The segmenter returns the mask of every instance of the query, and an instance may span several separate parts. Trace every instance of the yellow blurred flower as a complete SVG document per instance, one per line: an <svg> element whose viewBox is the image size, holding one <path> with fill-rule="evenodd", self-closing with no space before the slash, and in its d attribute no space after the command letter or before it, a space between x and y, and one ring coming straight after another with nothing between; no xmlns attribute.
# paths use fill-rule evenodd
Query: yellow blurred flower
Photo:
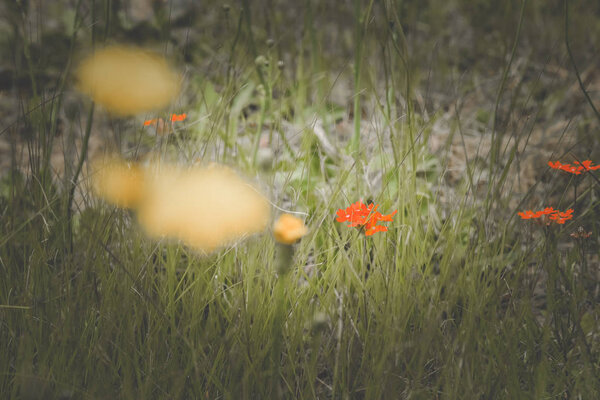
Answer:
<svg viewBox="0 0 600 400"><path fill-rule="evenodd" d="M183 170L163 165L153 176L148 197L138 208L138 220L147 233L154 237L171 237L179 239L191 246L204 252L209 252L219 247L233 242L248 235L263 231L266 227L269 216L269 204L265 197L231 170L221 166L213 166L206 168L194 168Z"/></svg>
<svg viewBox="0 0 600 400"><path fill-rule="evenodd" d="M131 115L161 108L167 106L179 92L179 77L162 57L139 48L123 46L110 46L96 52L84 60L80 65L77 72L78 86L81 91L87 94L96 102L105 107L109 111L120 116Z"/></svg>
<svg viewBox="0 0 600 400"><path fill-rule="evenodd" d="M302 220L289 214L282 214L275 223L273 227L273 233L276 240L281 243L286 244L292 244L296 242L309 231Z"/></svg>
<svg viewBox="0 0 600 400"><path fill-rule="evenodd" d="M143 198L144 177L143 172L138 166L116 158L109 158L103 160L94 162L92 167L95 171L93 177L93 187L96 194L111 203L119 207L126 208L133 208L137 206Z"/></svg>
<svg viewBox="0 0 600 400"><path fill-rule="evenodd" d="M262 231L266 228L270 213L269 204L266 198L233 171L225 167L217 165L184 169L171 165L165 165L155 162L144 168L118 159L110 159L94 164L96 171L93 176L93 186L98 195L116 206L136 209L139 223L150 236L158 238L168 237L181 240L188 245L204 252L208 252L252 234Z"/></svg>

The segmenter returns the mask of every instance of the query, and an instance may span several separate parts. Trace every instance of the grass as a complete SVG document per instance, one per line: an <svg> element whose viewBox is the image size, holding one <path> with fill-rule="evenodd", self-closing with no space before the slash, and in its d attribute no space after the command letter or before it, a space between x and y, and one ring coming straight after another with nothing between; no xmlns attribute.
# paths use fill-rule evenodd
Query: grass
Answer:
<svg viewBox="0 0 600 400"><path fill-rule="evenodd" d="M526 23L562 26L564 15L558 2L545 9L533 2L509 2L499 11L493 2L422 3L355 2L347 5L307 2L305 19L291 16L278 4L207 7L202 15L178 16L175 2L148 21L140 38L111 1L77 5L73 12L70 51L58 62L43 51L50 28L38 21L36 38L27 22L36 13L56 16L48 6L6 3L3 8L15 14L11 39L2 43L2 51L13 53L11 97L19 110L2 133L11 147L11 161L0 186L0 392L3 398L209 398L361 398L446 399L593 398L600 390L600 321L597 245L597 181L578 180L577 203L570 196L572 184L544 167L527 193L516 193L516 174L535 128L554 121L541 117L552 106L553 116L573 122L566 134L577 137L570 154L581 159L593 158L596 139L576 132L597 127L592 108L581 98L578 109L560 103L568 84L585 85L579 74L559 84L544 79L549 57L570 65L564 49L548 55L531 41L539 34ZM278 247L268 231L205 256L177 242L149 240L139 229L133 212L114 208L90 194L87 164L95 136L130 159L154 152L179 163L218 162L231 165L258 183L273 203L273 216L286 209L304 217L310 231L295 247L290 272L277 275ZM156 36L167 57L182 61L186 90L173 108L189 114L173 135L160 140L141 125L142 118L114 119L64 84L77 49L125 38L147 44ZM335 221L335 211L360 199L373 200L384 214L399 210L387 231L368 237ZM517 219L517 210L574 207L577 215L564 226L545 227ZM582 55L581 34L588 26L590 9L570 5L569 53ZM491 145L474 155L468 149L469 134L479 126L475 114L482 120L481 138L492 136ZM64 150L64 169L53 169L53 150L59 141L76 143L77 154ZM471 54L451 32L469 25L478 36ZM430 145L444 120L452 127L442 151L432 152ZM435 42L419 31L425 29L444 46L466 52L467 68L442 46L434 58ZM452 181L452 152L458 149L465 158L464 176ZM574 240L568 235L581 225L594 233L589 240ZM515 61L543 62L540 70L516 70ZM442 28L451 12L469 21ZM200 21L213 31L212 42L196 30ZM338 42L326 28L327 15L341 34ZM492 69L491 84L475 84ZM478 105L462 107L476 91ZM451 79L456 89L445 89L444 79ZM563 38L548 27L549 38ZM291 13L305 8L288 4ZM345 102L335 100L340 87ZM344 36L358 39L345 45ZM555 147L555 158L566 150ZM522 18L522 34L515 28ZM592 91L583 93L593 103Z"/></svg>

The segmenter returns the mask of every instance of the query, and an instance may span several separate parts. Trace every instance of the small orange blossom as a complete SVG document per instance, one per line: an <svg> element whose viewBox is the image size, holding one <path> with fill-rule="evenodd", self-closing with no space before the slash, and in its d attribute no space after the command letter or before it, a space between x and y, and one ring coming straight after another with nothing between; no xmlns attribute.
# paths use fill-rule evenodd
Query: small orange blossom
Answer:
<svg viewBox="0 0 600 400"><path fill-rule="evenodd" d="M186 113L181 113L183 114L171 114L170 118L169 118L171 122L179 122L184 120L188 117ZM155 119L145 120L143 124L145 126L149 126L159 124L164 122L162 118L153 118Z"/></svg>
<svg viewBox="0 0 600 400"><path fill-rule="evenodd" d="M559 161L554 161L556 162L549 161L548 164L551 168L555 169L559 169L579 176L582 172L591 171L595 170L600 169L600 165L592 166L593 162L590 160L586 160L582 162L575 161L573 164L575 165L567 164L563 164Z"/></svg>
<svg viewBox="0 0 600 400"><path fill-rule="evenodd" d="M569 209L563 212L556 210L551 207L547 207L543 210L533 212L532 210L528 210L524 212L518 212L518 215L523 219L534 219L539 218L543 216L548 216L549 221L553 221L559 224L564 224L568 220L572 219L574 210L573 209ZM547 222L547 226L548 224L551 222Z"/></svg>
<svg viewBox="0 0 600 400"><path fill-rule="evenodd" d="M273 233L276 240L281 243L286 244L292 244L296 242L309 231L301 219L289 214L282 214L275 223L273 227Z"/></svg>
<svg viewBox="0 0 600 400"><path fill-rule="evenodd" d="M349 222L349 227L357 227L364 228L366 237L378 232L384 232L388 230L387 226L376 225L380 221L384 221L391 222L393 217L397 213L397 209L390 214L386 215L377 212L378 205L372 203L367 206L359 201L344 209L340 209L336 212L337 216L336 221L341 222Z"/></svg>

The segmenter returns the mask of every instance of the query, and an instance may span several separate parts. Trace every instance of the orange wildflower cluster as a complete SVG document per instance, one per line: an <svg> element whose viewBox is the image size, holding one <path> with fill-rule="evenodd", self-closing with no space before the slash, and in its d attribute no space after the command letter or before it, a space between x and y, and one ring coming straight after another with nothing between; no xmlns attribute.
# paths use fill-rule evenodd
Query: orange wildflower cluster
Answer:
<svg viewBox="0 0 600 400"><path fill-rule="evenodd" d="M384 221L391 222L393 217L397 212L397 210L390 214L386 215L377 212L377 206L372 203L367 206L359 201L344 209L340 209L336 212L337 216L336 221L341 222L350 222L349 227L357 227L364 228L366 237L378 232L384 232L388 230L387 226L376 225L380 221Z"/></svg>
<svg viewBox="0 0 600 400"><path fill-rule="evenodd" d="M534 212L530 210L523 212L518 212L518 215L523 219L534 219L539 218L546 215L548 219L557 223L558 224L564 224L568 220L572 218L574 210L573 209L569 209L563 212L556 210L551 207L547 207L543 210Z"/></svg>
<svg viewBox="0 0 600 400"><path fill-rule="evenodd" d="M175 114L172 114L171 117L171 121L174 122L182 121L186 119L187 115L186 113L183 113L179 115Z"/></svg>
<svg viewBox="0 0 600 400"><path fill-rule="evenodd" d="M184 113L182 114L172 114L170 118L171 123L172 122L178 122L182 121L186 119L187 115L188 114ZM146 126L154 125L159 124L163 121L162 118L154 118L156 119L152 119L144 121L143 125Z"/></svg>
<svg viewBox="0 0 600 400"><path fill-rule="evenodd" d="M591 171L595 170L600 169L600 165L592 166L593 162L590 160L586 160L582 162L575 161L573 164L575 165L567 164L563 164L558 161L554 162L550 161L548 163L549 166L554 169L558 169L577 175L587 171Z"/></svg>

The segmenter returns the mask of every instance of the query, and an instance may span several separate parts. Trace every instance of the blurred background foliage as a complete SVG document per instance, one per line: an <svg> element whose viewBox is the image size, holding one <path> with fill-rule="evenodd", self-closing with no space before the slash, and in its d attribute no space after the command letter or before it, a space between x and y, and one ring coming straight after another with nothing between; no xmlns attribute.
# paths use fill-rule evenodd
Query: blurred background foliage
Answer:
<svg viewBox="0 0 600 400"><path fill-rule="evenodd" d="M558 266L597 265L597 240L584 249L550 234L514 225L516 209L569 204L568 177L548 173L547 162L569 153L598 161L598 120L582 93L565 46L565 2L556 0L290 1L95 0L17 1L0 1L0 209L2 213L0 260L5 278L0 283L0 353L6 369L0 375L0 386L23 398L40 398L50 381L55 397L76 398L80 394L99 398L206 397L221 395L268 399L273 389L267 385L272 316L273 244L268 234L204 259L173 243L152 243L137 231L130 212L95 203L75 171L87 123L90 149L113 146L131 160L150 149L185 153L184 162L194 163L199 155L250 170L251 150L280 136L283 150L263 163L274 170L262 175L282 207L306 207L312 232L299 248L297 281L285 288L291 312L286 327L286 357L281 365L292 391L310 397L385 397L387 390L413 398L434 398L444 393L450 398L486 398L597 393L598 285L575 274L572 282L557 276ZM73 70L81 58L106 43L127 43L152 48L177 64L183 75L185 89L172 111L189 113L188 125L166 139L141 129L143 120L112 118L93 110L88 100L74 91ZM600 3L595 0L570 1L568 27L573 57L592 102L600 106ZM333 220L336 207L379 194L383 210L400 209L388 236L378 236L374 252ZM361 176L338 144L348 143L354 121L362 119L366 160ZM596 185L593 181L579 203L588 214L574 222L598 233ZM495 143L514 164L495 170L487 157ZM315 309L327 313L324 336L308 334ZM52 179L57 175L67 188L82 187L83 199L72 200ZM500 210L483 218L481 197ZM468 167L477 168L487 185L471 180ZM516 180L496 189L497 173ZM316 130L315 114L324 134L317 138ZM328 154L323 135L335 144ZM357 277L370 270L369 282ZM389 125L377 123L383 113Z"/></svg>
<svg viewBox="0 0 600 400"><path fill-rule="evenodd" d="M113 1L80 1L80 25L86 29L78 29L76 45L78 52L89 50L91 41L85 36L100 35L109 42L129 43L165 49L176 48L175 54L205 76L212 78L226 78L230 62L251 62L259 55L286 62L288 76L293 79L293 72L301 60L311 67L332 70L347 66L355 49L354 13L356 5L354 1L305 1L267 0L225 3L220 1L152 0ZM391 37L407 55L415 71L421 71L423 84L432 77L442 89L445 75L439 71L477 72L491 74L504 66L514 40L522 2L515 0L498 2L485 0L364 1L359 2L362 17L369 16L364 22L364 60L380 74L383 63L383 48ZM1 87L5 91L13 85L27 85L27 69L22 67L29 61L34 65L37 78L43 83L65 68L74 22L77 0L37 1L5 1L0 4L2 8L0 53L2 62ZM517 54L535 64L564 64L564 20L565 2L560 0L526 1L523 18L523 26ZM571 47L582 67L598 60L597 48L600 37L600 4L594 0L572 1L569 7ZM89 27L92 17L96 23Z"/></svg>

